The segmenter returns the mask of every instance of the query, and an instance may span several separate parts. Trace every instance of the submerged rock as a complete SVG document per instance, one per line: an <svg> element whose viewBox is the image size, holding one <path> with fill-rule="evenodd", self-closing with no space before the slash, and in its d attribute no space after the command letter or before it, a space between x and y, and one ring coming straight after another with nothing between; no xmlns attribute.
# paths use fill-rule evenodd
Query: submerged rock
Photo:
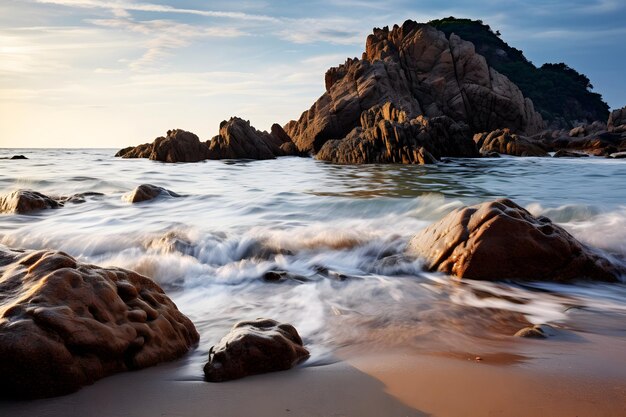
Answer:
<svg viewBox="0 0 626 417"><path fill-rule="evenodd" d="M514 337L530 338L539 339L543 339L547 338L547 334L539 324L534 326L530 326L522 329L515 333Z"/></svg>
<svg viewBox="0 0 626 417"><path fill-rule="evenodd" d="M375 106L390 102L407 113L408 120L422 115L428 118L447 116L456 122L463 122L474 132L490 131L500 128L510 128L512 132L530 135L541 131L545 125L540 115L535 111L531 100L524 97L519 88L507 78L488 66L484 57L476 53L474 45L453 34L447 39L444 33L430 26L408 20L401 26L374 30L368 37L362 59L349 59L342 65L329 69L325 76L326 91L299 120L289 122L284 128L301 151L317 153L328 140L345 138L359 123L362 112Z"/></svg>
<svg viewBox="0 0 626 417"><path fill-rule="evenodd" d="M63 202L38 192L27 190L18 190L3 196L0 199L0 213L9 213L24 214L39 210L62 207L63 206Z"/></svg>
<svg viewBox="0 0 626 417"><path fill-rule="evenodd" d="M407 254L425 259L425 267L429 270L442 272L463 278L483 280L568 281L579 279L589 279L613 282L618 281L620 274L624 272L622 267L615 265L605 257L579 242L562 228L554 224L547 217L534 217L527 211L507 198L453 211L441 220L431 225L413 237L407 248Z"/></svg>
<svg viewBox="0 0 626 417"><path fill-rule="evenodd" d="M462 157L479 157L478 153L472 140L469 128L465 123L457 123L445 116L436 117L429 119L419 116L410 121L405 111L398 110L390 101L381 106L377 105L363 112L360 119L361 126L352 130L344 139L327 141L316 156L317 159L344 164L389 163L416 164L435 164L440 156Z"/></svg>
<svg viewBox="0 0 626 417"><path fill-rule="evenodd" d="M488 133L481 133L474 135L474 141L479 149L481 154L486 155L496 152L502 154L517 156L536 156L543 157L548 156L547 152L537 144L532 142L529 138L512 133L509 129L499 129Z"/></svg>
<svg viewBox="0 0 626 417"><path fill-rule="evenodd" d="M143 368L180 357L198 342L199 336L190 320L181 313L155 282L134 272L118 268L104 268L79 262L63 252L47 251L13 251L0 247L0 392L2 396L31 398L67 394L106 376L123 371Z"/></svg>
<svg viewBox="0 0 626 417"><path fill-rule="evenodd" d="M288 324L282 324L270 319L256 319L258 320L240 322L234 325L230 333L226 336L216 345L211 348L208 361L204 368L205 380L212 382L219 382L236 379L251 375L270 372L287 370L304 361L308 358L309 354L295 328Z"/></svg>
<svg viewBox="0 0 626 417"><path fill-rule="evenodd" d="M148 184L142 184L134 189L132 192L123 196L123 200L132 203L137 203L154 199L158 197L180 197L180 195L174 192L161 187Z"/></svg>

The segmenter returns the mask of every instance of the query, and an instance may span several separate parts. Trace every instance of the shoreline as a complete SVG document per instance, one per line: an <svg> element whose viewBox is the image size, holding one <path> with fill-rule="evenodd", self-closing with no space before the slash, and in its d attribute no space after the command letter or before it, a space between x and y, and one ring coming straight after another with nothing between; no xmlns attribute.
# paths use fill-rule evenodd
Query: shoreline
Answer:
<svg viewBox="0 0 626 417"><path fill-rule="evenodd" d="M198 375L189 375L189 356L177 361L140 371L123 373L106 378L73 394L60 397L30 401L0 401L0 410L6 416L119 416L138 417L159 415L180 417L206 415L225 416L360 416L477 416L617 416L626 414L626 341L595 334L579 334L581 340L551 340L537 341L519 339L520 351L526 354L523 359L508 360L506 354L486 354L473 361L474 352L448 355L444 352L427 354L401 349L374 352L366 347L340 349L337 353L338 362L320 366L305 366L289 371L259 375L224 383L209 383L199 380Z"/></svg>

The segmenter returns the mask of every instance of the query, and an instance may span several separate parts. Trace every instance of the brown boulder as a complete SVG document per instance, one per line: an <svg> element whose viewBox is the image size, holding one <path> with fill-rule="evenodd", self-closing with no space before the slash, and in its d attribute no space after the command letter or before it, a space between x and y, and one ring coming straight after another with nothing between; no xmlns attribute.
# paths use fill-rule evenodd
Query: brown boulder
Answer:
<svg viewBox="0 0 626 417"><path fill-rule="evenodd" d="M526 210L506 198L456 210L411 238L406 253L425 259L425 267L429 270L442 272L464 278L482 280L504 280L509 279L533 281L569 281L577 279L589 279L612 282L618 280L624 268L613 264L605 257L579 242L563 229L544 217L534 217Z"/></svg>
<svg viewBox="0 0 626 417"><path fill-rule="evenodd" d="M262 132L255 129L249 122L237 117L233 117L228 121L223 121L220 125L220 130L219 134L207 142L209 152L208 159L254 159L258 160L269 159L287 155L286 151L294 150L287 145L292 142L289 137L279 125L272 125L272 133Z"/></svg>
<svg viewBox="0 0 626 417"><path fill-rule="evenodd" d="M532 104L511 81L488 66L484 58L475 52L473 44L453 35L448 40L445 35L432 27L408 20L401 26L395 26L391 31L387 28L377 29L367 38L366 49L361 59L349 59L342 65L328 70L325 77L326 91L311 108L303 113L299 120L288 123L284 128L301 151L316 153L327 140L344 138L358 125L361 113L375 106L390 102L407 113L409 120L421 115L430 118L445 115L458 122L465 122L473 132L490 131L499 128L509 128L516 133L533 134L543 129L544 123Z"/></svg>
<svg viewBox="0 0 626 417"><path fill-rule="evenodd" d="M127 194L122 197L123 200L132 203L137 203L154 199L161 196L166 197L180 197L180 195L174 192L161 187L156 186L149 184L142 184L134 189L133 191Z"/></svg>
<svg viewBox="0 0 626 417"><path fill-rule="evenodd" d="M543 157L548 156L547 152L537 143L526 137L511 133L510 129L499 129L488 133L481 133L474 135L474 141L479 149L481 154L485 155L494 152L516 156L536 156Z"/></svg>
<svg viewBox="0 0 626 417"><path fill-rule="evenodd" d="M226 336L216 345L211 348L208 361L204 368L205 380L212 382L219 382L236 379L251 375L270 372L287 370L309 358L309 353L303 346L302 341L295 328L288 324L282 324L270 319L258 319L254 321L240 322L234 325L230 333Z"/></svg>
<svg viewBox="0 0 626 417"><path fill-rule="evenodd" d="M11 397L40 397L67 394L106 376L123 371L143 368L180 357L198 342L199 336L190 320L181 313L158 285L148 278L127 270L116 268L103 268L79 262L63 252L47 251L15 251L0 248L0 394Z"/></svg>
<svg viewBox="0 0 626 417"><path fill-rule="evenodd" d="M377 105L362 113L360 121L361 126L352 130L345 139L327 141L316 155L317 159L346 164L384 163L425 164L435 163L442 156L475 157L479 156L471 137L470 129L463 123L457 123L445 116L436 117L429 119L419 116L410 121L405 111L398 110L390 101L381 106Z"/></svg>
<svg viewBox="0 0 626 417"><path fill-rule="evenodd" d="M62 207L63 203L60 201L35 191L25 190L18 190L3 196L0 199L0 213L9 213L24 214L39 210Z"/></svg>

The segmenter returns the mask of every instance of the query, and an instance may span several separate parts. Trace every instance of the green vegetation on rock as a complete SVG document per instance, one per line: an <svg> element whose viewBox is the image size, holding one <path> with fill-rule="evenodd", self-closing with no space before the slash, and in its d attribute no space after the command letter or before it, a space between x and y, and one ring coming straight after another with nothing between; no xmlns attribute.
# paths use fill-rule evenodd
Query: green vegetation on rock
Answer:
<svg viewBox="0 0 626 417"><path fill-rule="evenodd" d="M500 38L500 31L494 31L480 20L449 18L434 20L427 23L449 36L454 33L463 39L474 43L477 52L484 56L490 66L506 76L517 85L525 96L530 98L544 119L556 127L572 127L574 121L586 121L590 123L596 120L606 120L609 113L609 106L603 100L601 95L591 91L593 87L588 78L563 63L555 64L545 64L538 68L524 56L522 51L510 46Z"/></svg>

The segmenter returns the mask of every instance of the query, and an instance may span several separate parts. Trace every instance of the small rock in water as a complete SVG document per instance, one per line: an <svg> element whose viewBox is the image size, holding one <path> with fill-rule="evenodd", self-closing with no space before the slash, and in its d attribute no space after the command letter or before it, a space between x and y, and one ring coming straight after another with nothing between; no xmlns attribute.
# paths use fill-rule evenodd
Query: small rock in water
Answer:
<svg viewBox="0 0 626 417"><path fill-rule="evenodd" d="M626 158L626 151L622 152L619 152L610 154L610 157L616 159L622 159Z"/></svg>
<svg viewBox="0 0 626 417"><path fill-rule="evenodd" d="M538 339L543 339L547 338L547 334L544 331L541 326L537 325L534 326L530 326L522 329L515 333L515 337L533 338Z"/></svg>
<svg viewBox="0 0 626 417"><path fill-rule="evenodd" d="M583 157L589 157L589 155L585 153L577 152L570 151L561 149L556 152L556 153L552 156L556 158L565 157L576 157L574 158Z"/></svg>
<svg viewBox="0 0 626 417"><path fill-rule="evenodd" d="M10 158L12 160L24 160L29 159L26 156L22 155L15 155Z"/></svg>
<svg viewBox="0 0 626 417"><path fill-rule="evenodd" d="M246 376L270 372L287 370L304 361L310 356L295 328L289 324L282 324L270 319L256 319L258 320L240 322L234 325L230 333L223 338L219 343L211 348L208 361L204 368L205 379L210 382L221 382L241 378Z"/></svg>
<svg viewBox="0 0 626 417"><path fill-rule="evenodd" d="M38 192L27 190L17 190L9 194L0 197L0 213L9 213L24 214L45 209L63 207L63 202Z"/></svg>
<svg viewBox="0 0 626 417"><path fill-rule="evenodd" d="M179 197L181 196L174 192L161 187L156 186L149 184L142 184L136 188L130 193L123 196L123 200L127 201L131 203L136 203L151 200L156 198L160 196L175 197Z"/></svg>

